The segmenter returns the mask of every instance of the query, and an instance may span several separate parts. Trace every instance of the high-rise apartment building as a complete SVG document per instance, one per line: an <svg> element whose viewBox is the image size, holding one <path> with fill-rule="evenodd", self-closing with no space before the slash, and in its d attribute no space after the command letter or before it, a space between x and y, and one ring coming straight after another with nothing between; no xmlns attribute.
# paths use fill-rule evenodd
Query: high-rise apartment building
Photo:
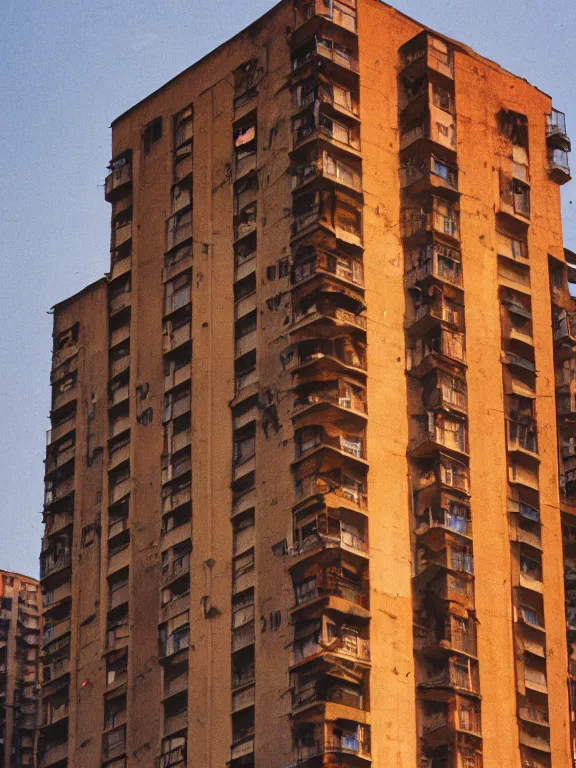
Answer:
<svg viewBox="0 0 576 768"><path fill-rule="evenodd" d="M115 120L105 194L112 207L110 273L55 308L52 413L48 450L42 581L45 605L43 713L40 768L219 768L355 767L433 768L558 768L571 764L573 743L564 569L576 557L574 439L575 334L561 227L559 186L570 178L565 120L546 94L480 56L375 0L283 0L262 18Z"/></svg>
<svg viewBox="0 0 576 768"><path fill-rule="evenodd" d="M39 585L37 579L1 570L0 575L0 768L32 768L35 764L35 752L38 727L39 660L41 607Z"/></svg>

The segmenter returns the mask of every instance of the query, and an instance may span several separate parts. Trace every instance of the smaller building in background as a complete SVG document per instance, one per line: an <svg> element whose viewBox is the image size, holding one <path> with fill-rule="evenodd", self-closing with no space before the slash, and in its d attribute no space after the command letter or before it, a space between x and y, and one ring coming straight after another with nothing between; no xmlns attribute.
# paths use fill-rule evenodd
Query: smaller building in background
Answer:
<svg viewBox="0 0 576 768"><path fill-rule="evenodd" d="M0 768L21 768L34 765L35 746L38 720L39 650L40 626L40 593L38 581L29 577L0 570Z"/></svg>

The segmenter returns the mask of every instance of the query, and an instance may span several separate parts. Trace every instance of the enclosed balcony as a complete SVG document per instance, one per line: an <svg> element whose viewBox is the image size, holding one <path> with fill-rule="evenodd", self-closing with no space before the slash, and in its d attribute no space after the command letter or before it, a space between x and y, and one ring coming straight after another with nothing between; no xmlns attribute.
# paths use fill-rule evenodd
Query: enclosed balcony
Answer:
<svg viewBox="0 0 576 768"><path fill-rule="evenodd" d="M353 475L349 468L347 471L337 467L331 471L323 473L318 472L306 475L295 482L295 509L301 509L316 503L321 500L327 505L339 505L345 508L366 512L368 504L366 489L366 478L360 474Z"/></svg>
<svg viewBox="0 0 576 768"><path fill-rule="evenodd" d="M292 57L292 73L299 73L305 67L315 60L326 64L327 75L333 74L346 78L353 74L358 73L358 59L349 35L345 29L332 28L332 29L319 31L293 50Z"/></svg>
<svg viewBox="0 0 576 768"><path fill-rule="evenodd" d="M319 723L299 723L293 730L293 748L295 757L298 764L314 760L315 765L329 765L338 760L338 765L348 765L350 760L355 764L361 764L371 760L370 727L356 723L352 720L338 720Z"/></svg>
<svg viewBox="0 0 576 768"><path fill-rule="evenodd" d="M162 752L156 759L154 768L183 768L186 764L186 736L172 737L164 740Z"/></svg>
<svg viewBox="0 0 576 768"><path fill-rule="evenodd" d="M301 191L303 186L319 180L333 182L351 192L362 193L362 179L360 161L350 157L342 157L337 153L336 148L331 148L329 152L313 145L307 148L303 156L299 155L292 168L293 178L293 191Z"/></svg>
<svg viewBox="0 0 576 768"><path fill-rule="evenodd" d="M507 443L508 451L513 452L518 452L531 457L538 457L537 425L535 420L531 420L527 423L522 423L508 418L507 423Z"/></svg>
<svg viewBox="0 0 576 768"><path fill-rule="evenodd" d="M570 140L567 133L565 113L552 108L551 114L547 115L546 136L547 143L549 147L556 147L568 151L571 149Z"/></svg>
<svg viewBox="0 0 576 768"><path fill-rule="evenodd" d="M307 381L300 376L296 387L297 393L291 413L292 419L298 424L298 418L314 412L328 416L335 409L339 412L338 419L343 416L342 410L349 412L349 417L352 421L365 420L367 416L367 408L366 389L356 381L347 377L333 375L335 378L318 380L311 376Z"/></svg>
<svg viewBox="0 0 576 768"><path fill-rule="evenodd" d="M296 13L296 33L301 30L308 34L320 27L324 21L328 21L345 29L352 33L356 34L356 0L332 0L328 3L323 0L296 0L294 6Z"/></svg>
<svg viewBox="0 0 576 768"><path fill-rule="evenodd" d="M322 185L306 185L301 192L294 197L291 230L291 243L311 234L321 233L335 240L333 244L326 240L323 246L335 250L341 247L345 250L358 250L362 245L362 209L359 198L353 190L348 191L345 186L338 186L330 184ZM310 178L313 178L314 171L312 168Z"/></svg>
<svg viewBox="0 0 576 768"><path fill-rule="evenodd" d="M479 682L478 665L475 660L455 656L438 663L429 665L425 679L418 683L421 697L429 698L435 694L443 694L449 697L452 690L469 694L479 695Z"/></svg>
<svg viewBox="0 0 576 768"><path fill-rule="evenodd" d="M402 77L410 81L417 80L427 74L434 76L438 75L448 80L453 80L454 72L453 53L447 43L425 31L420 33L400 48L400 73Z"/></svg>
<svg viewBox="0 0 576 768"><path fill-rule="evenodd" d="M345 334L330 338L316 337L301 341L295 345L285 356L286 360L285 367L290 367L293 376L307 379L316 375L320 376L329 371L347 373L362 373L366 372L365 342L360 334Z"/></svg>
<svg viewBox="0 0 576 768"><path fill-rule="evenodd" d="M571 180L571 176L568 153L566 150L557 147L555 148L550 147L548 150L548 172L551 179L560 185L564 184Z"/></svg>
<svg viewBox="0 0 576 768"><path fill-rule="evenodd" d="M111 243L110 250L114 251L126 245L132 238L132 220L120 219L113 226L111 234Z"/></svg>
<svg viewBox="0 0 576 768"><path fill-rule="evenodd" d="M108 168L110 171L105 180L105 198L107 202L113 203L128 190L131 184L132 180L131 166L132 154L131 150L127 150L110 162Z"/></svg>
<svg viewBox="0 0 576 768"><path fill-rule="evenodd" d="M433 629L429 624L429 618L427 625L414 624L414 649L420 653L434 657L442 658L455 652L464 654L473 657L477 657L477 642L476 623L474 617L469 616L465 618L449 612L445 617L435 613L436 618Z"/></svg>
<svg viewBox="0 0 576 768"><path fill-rule="evenodd" d="M292 335L298 334L301 338L305 329L306 335L334 336L344 331L351 332L356 330L367 331L367 317L359 312L363 311L364 303L358 296L328 291L329 286L322 286L322 291L312 291L311 295L301 298L293 296L293 319L288 331Z"/></svg>
<svg viewBox="0 0 576 768"><path fill-rule="evenodd" d="M295 596L295 607L291 610L295 613L305 608L314 607L325 605L329 608L360 617L368 616L368 593L365 578L366 566L361 564L355 565L351 561L342 559L338 550L333 551L334 565L321 567L314 564L300 570L300 576L296 570L293 574L293 580Z"/></svg>
<svg viewBox="0 0 576 768"><path fill-rule="evenodd" d="M427 239L427 233L431 232L442 237L446 237L453 241L460 241L460 216L457 204L449 202L438 197L432 197L430 203L422 207L408 207L401 209L400 224L400 233L402 238L413 244Z"/></svg>
<svg viewBox="0 0 576 768"><path fill-rule="evenodd" d="M350 152L352 156L357 156L360 150L360 136L358 124L353 119L346 123L344 117L339 115L337 119L319 110L319 105L314 104L292 119L292 141L293 155L296 159L299 153L313 142L320 142L325 145L333 146L346 152Z"/></svg>
<svg viewBox="0 0 576 768"><path fill-rule="evenodd" d="M291 286L297 286L307 282L319 283L322 276L328 276L345 285L362 289L364 288L363 268L362 259L341 253L334 253L312 245L301 245L294 254L294 261L291 272Z"/></svg>
<svg viewBox="0 0 576 768"><path fill-rule="evenodd" d="M399 170L401 188L409 195L416 196L435 191L438 187L450 193L458 193L458 171L457 167L448 163L432 154L428 154L423 157L417 157L404 163Z"/></svg>
<svg viewBox="0 0 576 768"><path fill-rule="evenodd" d="M450 745L454 744L461 732L468 735L481 736L481 720L479 703L464 696L456 695L451 700L438 702L432 701L422 701L422 722L420 736L427 747L435 747L443 744Z"/></svg>
<svg viewBox="0 0 576 768"><path fill-rule="evenodd" d="M444 561L439 557L440 562L427 564L415 578L415 585L418 590L425 592L436 604L457 603L467 610L474 610L474 585L472 577L464 568L473 568L473 562L468 552L462 552L462 557L456 552L453 562L450 555L450 561L444 556ZM456 566L453 571L448 570L452 565Z"/></svg>
<svg viewBox="0 0 576 768"><path fill-rule="evenodd" d="M448 297L442 286L431 285L425 294L418 290L412 292L412 300L411 315L407 320L407 326L409 334L414 337L423 336L432 329L440 325L449 327L452 331L463 332L464 328L464 314L462 304Z"/></svg>
<svg viewBox="0 0 576 768"><path fill-rule="evenodd" d="M455 534L467 538L472 538L472 526L470 506L459 498L451 498L447 493L441 493L438 501L415 512L415 533L429 546L436 549L438 544L444 541L446 533Z"/></svg>
<svg viewBox="0 0 576 768"><path fill-rule="evenodd" d="M320 617L295 623L294 638L291 662L291 666L297 666L312 660L321 655L328 654L330 658L336 656L367 664L370 660L370 649L366 622L358 623L358 626L333 619L324 614Z"/></svg>
<svg viewBox="0 0 576 768"><path fill-rule="evenodd" d="M292 710L293 716L311 708L324 710L328 717L331 712L342 711L340 707L361 710L367 710L367 702L368 675L366 669L335 659L326 659L320 657L310 664L291 673L293 687L292 692ZM338 708L330 707L330 704L338 705Z"/></svg>
<svg viewBox="0 0 576 768"><path fill-rule="evenodd" d="M298 80L292 88L293 102L294 108L300 111L312 107L316 113L323 113L328 116L350 118L355 121L359 121L359 102L357 86L349 87L333 80L329 80L319 72L313 72L309 76Z"/></svg>
<svg viewBox="0 0 576 768"><path fill-rule="evenodd" d="M366 465L365 448L365 437L362 429L356 433L346 432L327 423L323 425L311 425L298 429L295 434L296 457L292 464L296 467L304 458L315 454L335 452L348 458L362 466Z"/></svg>
<svg viewBox="0 0 576 768"><path fill-rule="evenodd" d="M525 348L534 346L532 315L529 297L508 288L501 289L501 314L502 336L507 342L507 347L513 351L530 355L531 351Z"/></svg>
<svg viewBox="0 0 576 768"><path fill-rule="evenodd" d="M449 450L464 454L468 452L466 423L464 419L442 413L429 411L425 414L413 417L413 428L409 442L409 455L420 458L432 456L436 451Z"/></svg>
<svg viewBox="0 0 576 768"><path fill-rule="evenodd" d="M71 563L71 545L68 537L61 536L53 542L47 541L47 547L42 550L40 561L40 578L43 579L57 572L69 567Z"/></svg>
<svg viewBox="0 0 576 768"><path fill-rule="evenodd" d="M335 549L340 549L354 555L368 557L368 547L366 527L363 518L345 510L325 508L318 510L305 510L296 514L293 535L293 551L294 555L301 558L315 556L326 550Z"/></svg>
<svg viewBox="0 0 576 768"><path fill-rule="evenodd" d="M416 285L424 285L436 280L443 283L447 283L455 287L461 288L463 283L462 274L461 255L458 250L436 243L426 245L405 250L405 285L408 289Z"/></svg>
<svg viewBox="0 0 576 768"><path fill-rule="evenodd" d="M467 386L465 378L438 368L431 371L422 381L423 387L422 402L427 411L441 409L445 411L456 411L463 414L467 412Z"/></svg>
<svg viewBox="0 0 576 768"><path fill-rule="evenodd" d="M464 579L472 577L474 573L474 563L471 544L468 542L464 543L446 531L438 531L438 536L419 540L427 546L420 546L418 550L418 561L417 566L418 574L416 578L418 583L424 584L439 573L440 569L449 571L459 578Z"/></svg>

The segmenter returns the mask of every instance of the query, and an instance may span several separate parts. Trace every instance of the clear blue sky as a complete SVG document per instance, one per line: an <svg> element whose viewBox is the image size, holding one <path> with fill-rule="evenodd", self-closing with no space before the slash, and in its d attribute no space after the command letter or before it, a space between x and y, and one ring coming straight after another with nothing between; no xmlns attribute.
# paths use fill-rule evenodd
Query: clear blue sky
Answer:
<svg viewBox="0 0 576 768"><path fill-rule="evenodd" d="M217 3L145 0L61 0L57 2L4 0L0 33L2 100L0 123L2 150L0 193L0 257L1 313L0 370L2 375L0 469L2 491L1 502L0 567L36 575L40 548L45 431L48 427L51 324L50 307L104 274L109 264L109 206L104 202L102 186L109 155L111 120L269 9L271 0L221 0ZM576 17L564 0L526 0L503 5L491 0L398 0L396 8L464 43L554 96L555 106L567 113L568 127L576 141L576 46ZM563 188L565 244L576 247L576 192L572 182Z"/></svg>

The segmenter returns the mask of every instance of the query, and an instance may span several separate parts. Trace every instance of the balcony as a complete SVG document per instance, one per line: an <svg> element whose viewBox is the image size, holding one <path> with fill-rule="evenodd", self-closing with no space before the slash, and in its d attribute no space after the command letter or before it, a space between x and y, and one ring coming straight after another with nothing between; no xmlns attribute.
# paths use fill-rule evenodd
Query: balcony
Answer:
<svg viewBox="0 0 576 768"><path fill-rule="evenodd" d="M546 136L547 143L549 147L562 149L566 151L571 151L570 140L567 134L565 114L557 109L552 109L551 113L547 115Z"/></svg>
<svg viewBox="0 0 576 768"><path fill-rule="evenodd" d="M173 559L174 560L162 566L162 585L165 585L189 573L190 571L190 560L191 554L190 552L186 552Z"/></svg>
<svg viewBox="0 0 576 768"><path fill-rule="evenodd" d="M356 0L335 0L328 4L322 0L298 0L294 5L297 12L295 31L296 33L304 27L304 32L309 35L327 21L355 34L357 30L356 25Z"/></svg>
<svg viewBox="0 0 576 768"><path fill-rule="evenodd" d="M307 159L298 163L294 166L293 191L299 190L304 185L315 179L323 179L333 182L357 193L362 193L362 179L360 165L351 158L344 161L338 158L334 152L320 151L312 147Z"/></svg>
<svg viewBox="0 0 576 768"><path fill-rule="evenodd" d="M353 336L349 335L342 335L335 339L328 339L320 337L303 341L297 345L290 359L292 374L300 376L311 376L330 370L343 372L366 371L365 344Z"/></svg>
<svg viewBox="0 0 576 768"><path fill-rule="evenodd" d="M431 456L437 451L445 449L463 454L467 454L467 434L465 422L439 413L428 412L427 415L417 418L414 432L409 441L409 455L420 458Z"/></svg>
<svg viewBox="0 0 576 768"><path fill-rule="evenodd" d="M432 197L432 211L427 211L423 208L405 208L401 209L400 232L402 238L411 242L427 238L427 233L431 232L437 235L446 237L454 241L460 241L459 210L453 205L436 197Z"/></svg>
<svg viewBox="0 0 576 768"><path fill-rule="evenodd" d="M71 553L69 548L67 547L57 554L48 552L41 555L40 572L40 578L42 579L52 574L71 566Z"/></svg>
<svg viewBox="0 0 576 768"><path fill-rule="evenodd" d="M321 298L316 302L310 304L307 302L294 310L292 324L289 328L289 333L293 334L304 328L308 328L312 325L327 326L333 333L335 329L344 329L367 331L367 320L366 316L358 314L340 307L331 305L328 299Z"/></svg>
<svg viewBox="0 0 576 768"><path fill-rule="evenodd" d="M408 331L413 337L422 336L440 324L451 327L453 331L463 332L463 306L447 298L442 290L437 286L433 286L425 297L419 292L413 298L412 315L408 323Z"/></svg>
<svg viewBox="0 0 576 768"><path fill-rule="evenodd" d="M433 192L439 188L451 193L458 193L458 172L457 168L431 154L422 159L407 161L399 170L400 178L400 187L408 194L417 196L427 192Z"/></svg>
<svg viewBox="0 0 576 768"><path fill-rule="evenodd" d="M119 292L110 293L108 307L110 315L115 315L121 311L131 306L131 296L130 285L128 284Z"/></svg>
<svg viewBox="0 0 576 768"><path fill-rule="evenodd" d="M111 232L111 245L110 250L113 251L128 243L132 238L132 221L119 221L114 226Z"/></svg>
<svg viewBox="0 0 576 768"><path fill-rule="evenodd" d="M472 538L472 525L469 506L455 502L449 502L445 507L432 506L426 507L422 515L418 515L417 520L416 535L427 539L432 537L436 540L441 540L443 531L469 538Z"/></svg>
<svg viewBox="0 0 576 768"><path fill-rule="evenodd" d="M327 527L332 530L322 530L317 527L309 531L305 528L299 529L295 532L294 556L307 556L316 555L320 551L328 549L340 549L357 555L368 556L368 544L362 532L348 526L342 521L330 517L327 521ZM313 524L309 523L306 528L311 529Z"/></svg>
<svg viewBox="0 0 576 768"><path fill-rule="evenodd" d="M329 432L324 428L314 426L303 428L296 437L296 457L292 464L297 465L305 456L322 451L336 451L366 466L365 449L365 441L362 435L335 433L333 429Z"/></svg>
<svg viewBox="0 0 576 768"><path fill-rule="evenodd" d="M507 447L509 452L518 452L524 455L535 458L538 456L537 426L535 420L530 419L528 423L521 423L507 418Z"/></svg>
<svg viewBox="0 0 576 768"><path fill-rule="evenodd" d="M358 73L358 59L351 49L336 39L339 35L333 34L332 39L322 34L318 34L296 49L292 57L292 71L295 72L306 65L311 62L317 57L322 57L323 60L328 61L338 69L344 70L345 72Z"/></svg>
<svg viewBox="0 0 576 768"><path fill-rule="evenodd" d="M548 148L548 171L550 178L561 186L571 180L570 168L568 154L566 150L559 148Z"/></svg>
<svg viewBox="0 0 576 768"><path fill-rule="evenodd" d="M295 262L291 274L291 285L295 286L312 281L317 282L318 276L326 275L334 278L338 281L360 288L364 288L363 269L362 260L346 256L332 253L312 247L303 246L295 253Z"/></svg>
<svg viewBox="0 0 576 768"><path fill-rule="evenodd" d="M455 616L451 615L449 624L445 628L441 636L437 634L428 627L414 625L414 647L416 651L433 657L439 654L449 654L456 652L477 658L477 638L473 623L469 620L465 620Z"/></svg>
<svg viewBox="0 0 576 768"><path fill-rule="evenodd" d="M338 598L345 603L351 604L350 611L354 614L365 617L368 605L368 595L360 580L356 581L343 576L335 569L319 570L318 575L294 583L295 595L295 605L292 612L317 601L332 598ZM354 610L354 605L362 610Z"/></svg>
<svg viewBox="0 0 576 768"><path fill-rule="evenodd" d="M232 631L232 651L233 653L254 644L255 640L255 627L253 621Z"/></svg>
<svg viewBox="0 0 576 768"><path fill-rule="evenodd" d="M425 590L433 596L443 602L453 602L461 605L468 610L474 610L474 585L471 576L468 572L451 573L446 570L446 566L432 563L416 577L416 584L418 589ZM458 564L465 565L464 560Z"/></svg>
<svg viewBox="0 0 576 768"><path fill-rule="evenodd" d="M422 32L403 46L400 50L400 73L402 77L411 82L418 80L428 74L439 75L448 80L453 80L454 74L453 52L444 41L426 32Z"/></svg>
<svg viewBox="0 0 576 768"><path fill-rule="evenodd" d="M324 654L329 654L330 658L337 656L365 663L370 662L370 644L368 640L361 637L353 627L332 625L332 632L329 637L327 628L321 629L321 620L311 634L302 635L297 626L295 631L297 639L294 640L291 662L291 666L296 666L314 659ZM305 622L306 633L309 625Z"/></svg>
<svg viewBox="0 0 576 768"><path fill-rule="evenodd" d="M110 163L109 167L110 171L105 180L105 198L107 202L113 203L127 190L132 180L132 170L130 160L125 154Z"/></svg>
<svg viewBox="0 0 576 768"><path fill-rule="evenodd" d="M299 393L295 400L291 414L293 419L313 412L326 413L332 407L350 411L351 417L358 416L364 420L367 414L367 406L365 389L346 379L322 382L313 380L306 385L302 382L298 386Z"/></svg>
<svg viewBox="0 0 576 768"><path fill-rule="evenodd" d="M437 690L454 690L465 693L479 695L479 683L478 668L476 662L470 660L462 661L451 658L442 668L431 669L427 679L417 684L422 694L426 691Z"/></svg>

